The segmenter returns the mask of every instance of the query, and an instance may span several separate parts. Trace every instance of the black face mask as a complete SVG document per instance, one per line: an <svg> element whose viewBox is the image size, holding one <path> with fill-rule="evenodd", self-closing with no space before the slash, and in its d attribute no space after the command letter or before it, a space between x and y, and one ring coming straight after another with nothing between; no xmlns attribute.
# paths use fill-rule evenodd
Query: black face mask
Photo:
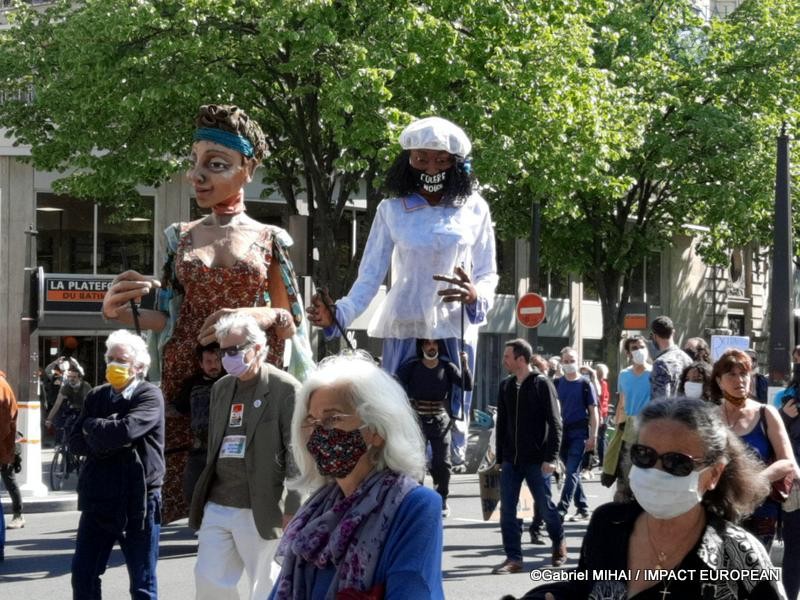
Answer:
<svg viewBox="0 0 800 600"><path fill-rule="evenodd" d="M684 349L684 352L693 360L691 361L696 361L697 359L697 354L695 350L693 349Z"/></svg>
<svg viewBox="0 0 800 600"><path fill-rule="evenodd" d="M435 175L429 175L428 173L412 168L413 171L416 178L415 184L417 188L429 193L437 193L443 190L447 176L447 171L443 171Z"/></svg>

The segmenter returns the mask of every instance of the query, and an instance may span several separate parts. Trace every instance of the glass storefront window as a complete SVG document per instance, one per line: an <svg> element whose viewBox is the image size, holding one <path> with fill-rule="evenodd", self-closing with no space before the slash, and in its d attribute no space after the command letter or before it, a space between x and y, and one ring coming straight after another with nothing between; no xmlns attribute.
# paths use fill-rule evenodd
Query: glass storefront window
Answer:
<svg viewBox="0 0 800 600"><path fill-rule="evenodd" d="M99 206L90 201L49 193L38 193L37 198L37 264L49 273L92 274L116 274L122 271L122 248L124 243L128 256L129 267L146 274L154 274L154 197L142 197L140 208L132 218L116 223L112 222L113 209Z"/></svg>
<svg viewBox="0 0 800 600"><path fill-rule="evenodd" d="M628 302L644 302L644 264L641 265L633 269L630 276L628 290Z"/></svg>
<svg viewBox="0 0 800 600"><path fill-rule="evenodd" d="M583 280L583 299L586 301L591 301L600 302L599 293L593 281L584 275Z"/></svg>
<svg viewBox="0 0 800 600"><path fill-rule="evenodd" d="M514 270L515 252L515 244L514 240L503 241L498 239L496 242L497 271L499 278L498 284L496 290L496 294L510 294L512 295L516 293L516 282Z"/></svg>
<svg viewBox="0 0 800 600"><path fill-rule="evenodd" d="M659 253L655 253L647 255L640 266L633 268L629 285L628 298L628 302L645 302L651 306L658 306L661 302L661 259Z"/></svg>
<svg viewBox="0 0 800 600"><path fill-rule="evenodd" d="M43 267L45 272L52 273L92 274L94 269L93 250L94 206L91 202L70 197L48 193L39 193L37 197L37 264Z"/></svg>
<svg viewBox="0 0 800 600"><path fill-rule="evenodd" d="M548 294L548 298L558 298L565 299L570 297L569 290L569 277L555 271L548 271L548 283L549 281Z"/></svg>
<svg viewBox="0 0 800 600"><path fill-rule="evenodd" d="M154 197L143 197L134 216L113 223L114 209L98 205L97 258L97 274L116 274L125 270L123 263L123 250L127 255L127 268L146 274L154 274L154 240L153 235Z"/></svg>
<svg viewBox="0 0 800 600"><path fill-rule="evenodd" d="M649 305L656 306L661 304L661 296L660 292L661 286L661 262L659 254L650 254L646 260L646 281L645 286L646 300Z"/></svg>

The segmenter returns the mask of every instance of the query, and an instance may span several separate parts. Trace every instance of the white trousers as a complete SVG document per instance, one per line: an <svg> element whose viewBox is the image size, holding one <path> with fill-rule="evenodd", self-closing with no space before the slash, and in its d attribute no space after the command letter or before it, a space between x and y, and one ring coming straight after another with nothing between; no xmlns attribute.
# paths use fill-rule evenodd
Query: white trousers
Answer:
<svg viewBox="0 0 800 600"><path fill-rule="evenodd" d="M264 540L257 531L251 509L234 508L206 502L202 523L198 536L199 544L195 572L196 600L239 600L237 585L244 569L247 573L250 584L250 600L264 600L268 596L281 568L272 560L280 540Z"/></svg>

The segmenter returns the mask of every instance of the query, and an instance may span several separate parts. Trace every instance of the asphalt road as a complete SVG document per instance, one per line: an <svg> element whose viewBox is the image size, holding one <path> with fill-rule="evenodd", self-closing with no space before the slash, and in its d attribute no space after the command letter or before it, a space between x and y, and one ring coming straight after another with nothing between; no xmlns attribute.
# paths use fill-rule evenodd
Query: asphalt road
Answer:
<svg viewBox="0 0 800 600"><path fill-rule="evenodd" d="M443 566L444 588L447 599L497 600L505 594L521 595L533 586L528 574L529 570L550 565L550 546L534 546L527 543L527 533L523 539L526 572L513 575L491 575L491 568L504 560L498 523L482 521L477 474L454 475L451 485L451 516L445 520ZM27 524L24 529L7 531L6 560L0 564L0 598L19 600L67 600L71 598L70 565L79 513L73 510L26 514ZM191 600L194 596L193 572L197 541L183 521L162 528L158 577L160 596L163 600ZM128 579L121 553L115 548L103 581L104 597L114 600L128 598ZM586 523L568 523L566 525L570 561L567 566L575 565ZM609 500L611 493L595 480L585 482L587 494L592 508ZM241 597L246 598L246 576L240 584Z"/></svg>

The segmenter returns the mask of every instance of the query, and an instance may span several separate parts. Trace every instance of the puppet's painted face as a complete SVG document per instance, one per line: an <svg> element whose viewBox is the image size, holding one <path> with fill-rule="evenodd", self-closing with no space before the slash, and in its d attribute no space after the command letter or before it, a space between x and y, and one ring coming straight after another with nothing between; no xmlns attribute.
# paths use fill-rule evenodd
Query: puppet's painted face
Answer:
<svg viewBox="0 0 800 600"><path fill-rule="evenodd" d="M187 178L194 188L197 203L200 208L210 208L239 194L243 187L251 180L252 172L250 161L237 151L213 142L203 140L194 142L189 160L189 169L187 173Z"/></svg>

